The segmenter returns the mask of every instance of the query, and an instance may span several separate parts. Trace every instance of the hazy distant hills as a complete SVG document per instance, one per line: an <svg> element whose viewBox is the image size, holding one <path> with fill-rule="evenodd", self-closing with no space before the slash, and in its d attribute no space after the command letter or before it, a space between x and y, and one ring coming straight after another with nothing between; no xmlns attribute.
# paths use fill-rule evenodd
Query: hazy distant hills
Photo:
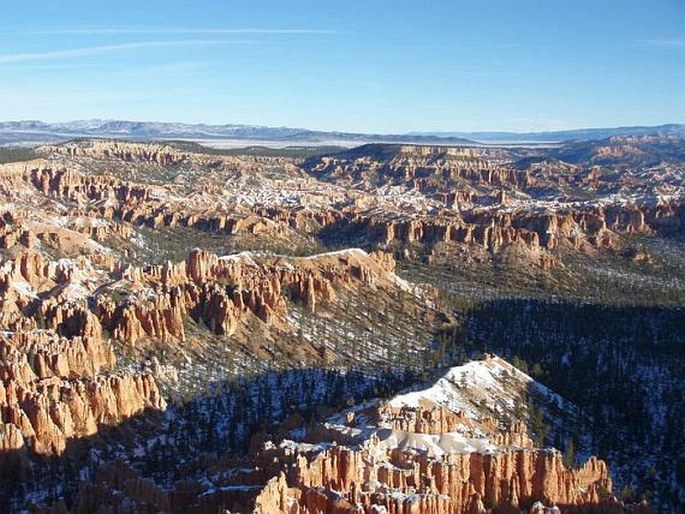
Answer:
<svg viewBox="0 0 685 514"><path fill-rule="evenodd" d="M168 139L246 142L267 142L281 146L300 145L335 144L353 146L365 143L382 142L436 144L472 144L476 142L509 143L545 143L572 140L581 141L605 138L618 135L669 134L685 135L685 124L670 124L652 127L627 127L526 133L504 132L447 132L395 134L367 134L332 131L319 131L296 128L230 124L220 125L110 120L82 120L59 123L49 123L28 120L0 122L0 145L58 142L79 137L123 138L144 140L157 139Z"/></svg>
<svg viewBox="0 0 685 514"><path fill-rule="evenodd" d="M271 127L233 124L219 125L105 120L80 120L61 123L47 123L39 121L20 121L0 122L0 144L13 144L37 142L53 142L81 137L121 138L146 140L155 139L208 140L224 140L280 143L284 146L289 145L343 143L354 145L372 142L467 144L472 142L460 137L450 136L391 134L368 134L322 131L285 127Z"/></svg>
<svg viewBox="0 0 685 514"><path fill-rule="evenodd" d="M607 128L585 128L561 131L533 132L520 133L516 132L413 132L407 135L445 137L458 137L481 142L539 142L584 141L604 139L615 136L654 135L676 135L685 136L685 124L665 124L657 126L638 126Z"/></svg>

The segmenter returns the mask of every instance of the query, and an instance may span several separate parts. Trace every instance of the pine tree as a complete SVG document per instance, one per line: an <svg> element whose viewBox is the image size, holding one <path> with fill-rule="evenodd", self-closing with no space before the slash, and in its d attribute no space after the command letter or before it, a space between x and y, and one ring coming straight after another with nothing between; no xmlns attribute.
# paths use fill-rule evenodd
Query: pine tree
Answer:
<svg viewBox="0 0 685 514"><path fill-rule="evenodd" d="M575 445L573 437L569 437L566 442L563 462L567 469L576 468L576 454Z"/></svg>

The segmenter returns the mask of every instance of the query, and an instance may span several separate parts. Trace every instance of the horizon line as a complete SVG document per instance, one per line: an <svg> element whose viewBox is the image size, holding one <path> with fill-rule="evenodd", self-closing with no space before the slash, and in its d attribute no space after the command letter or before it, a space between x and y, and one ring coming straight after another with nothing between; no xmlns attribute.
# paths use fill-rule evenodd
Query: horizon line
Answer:
<svg viewBox="0 0 685 514"><path fill-rule="evenodd" d="M591 130L650 129L673 126L674 127L685 127L685 122L666 122L655 124L631 124L592 126L576 126L572 128L536 130L532 129L520 130L494 129L472 130L465 129L447 130L412 130L392 132L364 132L335 129L316 129L286 125L277 125L246 123L236 123L230 122L220 123L174 121L143 120L95 117L91 118L72 119L64 121L46 121L39 119L28 119L0 120L0 124L19 123L41 123L47 125L65 125L86 122L96 122L109 123L113 122L170 125L184 125L194 127L202 126L219 128L224 127L248 127L264 129L280 129L301 130L315 132L368 135L434 136L439 137L458 137L469 134L490 133L519 134L537 134Z"/></svg>

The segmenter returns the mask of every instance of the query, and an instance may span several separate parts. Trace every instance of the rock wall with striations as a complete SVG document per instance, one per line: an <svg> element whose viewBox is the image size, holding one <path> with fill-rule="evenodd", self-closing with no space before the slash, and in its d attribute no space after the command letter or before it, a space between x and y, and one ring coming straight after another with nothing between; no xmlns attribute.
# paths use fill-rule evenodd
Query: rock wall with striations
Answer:
<svg viewBox="0 0 685 514"><path fill-rule="evenodd" d="M243 321L257 319L270 326L287 329L288 300L300 302L313 312L323 302L335 302L337 289L355 286L356 282L374 286L394 281L392 256L379 253L368 254L360 250L351 250L305 258L295 258L256 256L246 253L222 257L197 249L182 263L139 268L125 268L115 272L115 276L134 287L141 287L143 291L154 291L154 295L134 296L118 304L104 295L97 300L96 314L99 320L115 339L133 343L147 336L164 341L185 339L184 318L188 316L197 322L202 322L215 334L233 335Z"/></svg>
<svg viewBox="0 0 685 514"><path fill-rule="evenodd" d="M46 456L62 454L70 438L91 436L97 432L98 426L116 424L148 408L165 409L165 403L151 374L117 373L115 355L109 342L104 340L100 321L88 308L84 297L73 294L86 289L81 281L88 282L87 273L90 268L70 262L52 261L38 253L24 252L12 260L6 260L0 269L0 357L0 421L4 428L0 433L0 446L6 449L26 450L33 454ZM10 460L0 459L0 468L7 469L13 465L11 454L2 454Z"/></svg>

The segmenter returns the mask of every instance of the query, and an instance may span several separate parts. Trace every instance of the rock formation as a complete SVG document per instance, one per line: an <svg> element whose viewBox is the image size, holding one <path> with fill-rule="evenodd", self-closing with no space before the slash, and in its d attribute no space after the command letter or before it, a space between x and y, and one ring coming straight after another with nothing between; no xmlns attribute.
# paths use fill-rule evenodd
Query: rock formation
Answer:
<svg viewBox="0 0 685 514"><path fill-rule="evenodd" d="M202 152L193 146L111 141L78 141L40 148L41 159L0 165L0 424L0 473L27 472L38 460L63 456L73 440L93 437L103 427L117 426L147 410L165 410L161 390L186 399L233 374L327 366L349 369L362 363L376 371L397 365L412 371L425 371L427 358L447 363L432 347L438 327L459 325L453 309L441 310L435 285L412 285L394 273L409 277L415 263L429 276L432 265L472 263L478 273L492 263L499 277L534 268L543 283L574 257L595 255L625 260L632 267L660 267L659 256L638 248L642 239L683 235L685 212L679 138L651 136L533 148L372 145L307 159ZM191 473L162 488L122 461L110 463L74 497L56 504L52 512L90 512L102 505L110 512L164 511L215 512L227 505L238 511L279 512L471 513L500 512L590 509L618 512L625 507L607 498L611 483L604 463L592 458L581 469L565 469L558 452L534 447L535 434L519 420L504 421L468 410L493 395L500 398L498 414L514 401L509 386L461 398L462 409L440 402L381 403L347 410L339 420L282 428L276 437L254 438L265 445L247 461L213 460L212 486Z"/></svg>
<svg viewBox="0 0 685 514"><path fill-rule="evenodd" d="M80 513L106 506L116 512L124 505L135 505L136 509L167 509L171 512L209 513L221 508L242 512L298 514L335 512L463 514L497 512L653 512L647 505L627 506L610 495L612 484L605 463L593 457L576 469L565 468L559 451L534 448L520 424L511 428L517 437L506 436L497 420L473 417L471 412L455 411L433 403L427 398L445 385L439 382L422 392L412 392L385 402L376 401L349 409L307 429L303 441L283 440L279 445L265 439L249 461L225 459L208 463L216 472L216 482L211 487L189 480L179 483L170 492L163 492L120 463L109 464L98 475L97 485L82 484L70 512ZM462 369L467 371L482 366L495 370L507 364L498 359L481 363L473 363ZM300 434L297 418L285 424ZM462 368L455 368L445 378L461 373ZM417 397L421 407L409 407ZM529 380L519 373L513 380Z"/></svg>

